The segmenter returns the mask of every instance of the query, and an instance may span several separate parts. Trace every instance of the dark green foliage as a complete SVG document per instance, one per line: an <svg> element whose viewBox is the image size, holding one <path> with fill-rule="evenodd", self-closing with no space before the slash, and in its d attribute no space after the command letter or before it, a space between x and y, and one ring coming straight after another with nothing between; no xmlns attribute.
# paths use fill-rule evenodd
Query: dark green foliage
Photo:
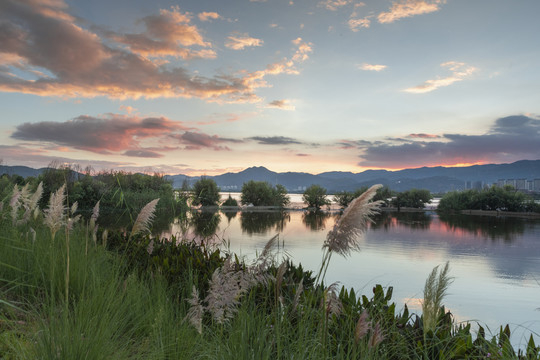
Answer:
<svg viewBox="0 0 540 360"><path fill-rule="evenodd" d="M429 203L433 197L432 197L431 193L427 190L413 189L399 193L392 199L391 204L399 209L402 207L417 208L422 209L425 203Z"/></svg>
<svg viewBox="0 0 540 360"><path fill-rule="evenodd" d="M234 207L238 206L238 203L236 199L233 199L231 195L229 193L229 197L222 203L222 206L229 206Z"/></svg>
<svg viewBox="0 0 540 360"><path fill-rule="evenodd" d="M196 206L200 205L203 206L217 206L220 200L219 188L214 180L204 177L203 177L193 184L192 191L192 204Z"/></svg>
<svg viewBox="0 0 540 360"><path fill-rule="evenodd" d="M269 206L284 207L291 203L284 186L278 184L274 187L270 183L262 181L255 181L251 180L248 182L243 184L242 188L241 199L242 204L247 205L251 204L255 206Z"/></svg>
<svg viewBox="0 0 540 360"><path fill-rule="evenodd" d="M314 208L319 209L323 206L330 205L331 201L326 198L327 194L327 190L319 185L312 185L307 188L303 195L303 200L309 208Z"/></svg>
<svg viewBox="0 0 540 360"><path fill-rule="evenodd" d="M109 234L107 245L109 249L123 255L128 261L130 267L142 273L153 271L159 272L175 290L178 297L188 297L190 289L180 289L176 286L192 281L198 288L204 292L208 289L208 283L214 271L225 263L226 256L219 249L211 248L191 241L184 241L178 242L174 236L170 239L154 240L147 236L137 236L128 241L126 234L119 232Z"/></svg>
<svg viewBox="0 0 540 360"><path fill-rule="evenodd" d="M513 187L509 186L501 187L493 186L489 188L481 190L476 190L456 191L445 194L441 200L438 207L438 211L443 212L458 212L462 210L511 211L511 212L538 211L540 210L537 204L530 200L528 201L527 196L520 192L516 191Z"/></svg>

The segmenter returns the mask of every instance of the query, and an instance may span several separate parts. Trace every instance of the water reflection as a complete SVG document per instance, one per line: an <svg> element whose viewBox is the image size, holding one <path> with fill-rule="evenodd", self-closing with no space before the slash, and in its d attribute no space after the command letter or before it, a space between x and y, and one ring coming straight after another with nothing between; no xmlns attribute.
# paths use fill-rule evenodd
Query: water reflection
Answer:
<svg viewBox="0 0 540 360"><path fill-rule="evenodd" d="M336 215L321 211L308 211L303 213L302 218L303 223L309 230L314 231L326 230L326 223L329 218Z"/></svg>
<svg viewBox="0 0 540 360"><path fill-rule="evenodd" d="M260 211L254 212L246 211L241 213L240 222L242 232L250 235L257 234L266 234L272 230L275 232L283 232L286 226L286 224L291 221L290 212L272 211Z"/></svg>
<svg viewBox="0 0 540 360"><path fill-rule="evenodd" d="M501 217L458 215L440 215L441 222L447 226L447 231L465 231L477 237L487 238L494 241L498 240L502 240L507 243L511 243L513 242L524 233L526 220L513 218Z"/></svg>
<svg viewBox="0 0 540 360"><path fill-rule="evenodd" d="M230 224L232 219L236 218L238 211L222 211L222 212L225 216L227 219L227 223Z"/></svg>
<svg viewBox="0 0 540 360"><path fill-rule="evenodd" d="M393 227L401 226L417 230L429 230L432 222L432 217L429 213L423 212L382 212L374 217L374 221L371 225L371 228L375 230L388 230Z"/></svg>
<svg viewBox="0 0 540 360"><path fill-rule="evenodd" d="M194 233L204 239L211 237L215 234L221 221L221 217L217 211L208 211L203 210L192 212L191 217L191 221L193 228Z"/></svg>

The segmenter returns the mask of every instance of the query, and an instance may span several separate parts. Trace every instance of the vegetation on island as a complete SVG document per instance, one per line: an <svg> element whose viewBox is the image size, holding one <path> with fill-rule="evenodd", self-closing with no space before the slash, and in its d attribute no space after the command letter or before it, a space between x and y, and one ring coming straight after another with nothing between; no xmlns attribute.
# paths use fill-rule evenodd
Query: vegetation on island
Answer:
<svg viewBox="0 0 540 360"><path fill-rule="evenodd" d="M290 203L290 198L287 194L286 188L280 184L274 186L267 182L261 181L255 181L251 180L243 184L241 191L241 201L243 205L264 206L273 206L282 208L286 206Z"/></svg>
<svg viewBox="0 0 540 360"><path fill-rule="evenodd" d="M327 190L319 185L312 185L307 188L303 194L302 198L305 204L306 203L308 208L312 208L319 209L324 206L327 206L331 204L331 201L327 197Z"/></svg>
<svg viewBox="0 0 540 360"><path fill-rule="evenodd" d="M363 295L335 284L325 284L325 276L333 254L344 256L359 249L358 235L363 232L380 203L371 201L376 192L374 187L352 202L329 232L323 246L321 269L316 273L305 270L274 250L279 236L272 237L255 260L248 262L227 251L187 238L162 239L149 236L160 200L155 199L143 206L130 227L124 231L103 229L99 202L95 204L89 218L81 217L76 203L71 203L65 184L51 192L45 208L38 205L45 189L42 182L32 191L28 185L12 185L0 201L0 353L4 359L185 359L201 358L240 359L464 359L497 358L540 359L540 349L531 337L526 348L516 350L511 346L509 326L502 327L498 333L488 337L483 327L474 335L470 324L456 322L443 305L444 295L451 282L448 265L441 270L436 268L427 279L424 291L424 315L411 314L405 305L400 313L392 299L392 287L374 286L372 294Z"/></svg>
<svg viewBox="0 0 540 360"><path fill-rule="evenodd" d="M442 213L455 212L459 212L463 210L507 211L510 212L540 212L540 204L535 203L533 199L529 197L525 194L516 190L511 185L507 185L503 187L494 186L480 190L470 190L449 192L442 197L438 206L438 211Z"/></svg>
<svg viewBox="0 0 540 360"><path fill-rule="evenodd" d="M215 181L213 179L202 177L194 183L191 190L192 196L192 205L199 206L218 206L220 202L220 190Z"/></svg>

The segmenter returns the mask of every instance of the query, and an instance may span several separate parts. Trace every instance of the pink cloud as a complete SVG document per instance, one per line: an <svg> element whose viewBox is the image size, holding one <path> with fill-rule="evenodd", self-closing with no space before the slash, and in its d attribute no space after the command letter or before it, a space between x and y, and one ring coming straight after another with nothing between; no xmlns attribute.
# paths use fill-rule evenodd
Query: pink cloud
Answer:
<svg viewBox="0 0 540 360"><path fill-rule="evenodd" d="M51 143L60 146L89 151L102 154L108 154L112 152L141 150L141 142L146 139L157 139L166 137L169 133L188 130L181 122L171 120L163 117L155 118L142 118L111 114L102 117L80 116L74 119L63 122L49 122L25 123L18 126L11 137L20 140Z"/></svg>

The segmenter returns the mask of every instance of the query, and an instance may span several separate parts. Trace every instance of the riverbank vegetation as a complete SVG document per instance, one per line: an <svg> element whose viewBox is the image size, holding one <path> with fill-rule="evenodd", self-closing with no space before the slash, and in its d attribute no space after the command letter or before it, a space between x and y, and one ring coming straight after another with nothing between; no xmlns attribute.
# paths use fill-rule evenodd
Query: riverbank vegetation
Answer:
<svg viewBox="0 0 540 360"><path fill-rule="evenodd" d="M446 194L442 197L438 206L438 211L442 213L453 212L459 212L463 210L479 210L490 211L513 212L536 212L540 213L540 204L535 203L533 199L521 192L517 191L511 186L499 187L493 186L489 188L480 190L470 190L450 192Z"/></svg>
<svg viewBox="0 0 540 360"><path fill-rule="evenodd" d="M89 219L79 217L77 206L71 203L64 186L52 192L44 209L38 205L44 188L39 184L34 192L19 186L1 200L0 223L2 231L0 238L0 353L3 359L194 359L356 359L451 359L508 358L539 359L539 349L531 338L526 348L519 350L512 348L508 325L490 337L481 327L476 335L469 324L457 323L443 305L444 291L451 281L447 265L439 272L436 268L425 283L424 302L429 309L429 320L423 315L410 314L406 305L400 313L392 299L392 287L375 286L371 294L362 295L334 284L324 284L324 273L331 264L331 254L344 255L358 249L358 238L378 204L370 202L374 189L352 203L329 233L323 248L321 269L317 274L293 264L275 249L279 237L272 237L254 262L247 262L228 251L189 239L149 237L156 208L161 200L144 205L128 231L107 230L100 226L100 206L96 204Z"/></svg>

